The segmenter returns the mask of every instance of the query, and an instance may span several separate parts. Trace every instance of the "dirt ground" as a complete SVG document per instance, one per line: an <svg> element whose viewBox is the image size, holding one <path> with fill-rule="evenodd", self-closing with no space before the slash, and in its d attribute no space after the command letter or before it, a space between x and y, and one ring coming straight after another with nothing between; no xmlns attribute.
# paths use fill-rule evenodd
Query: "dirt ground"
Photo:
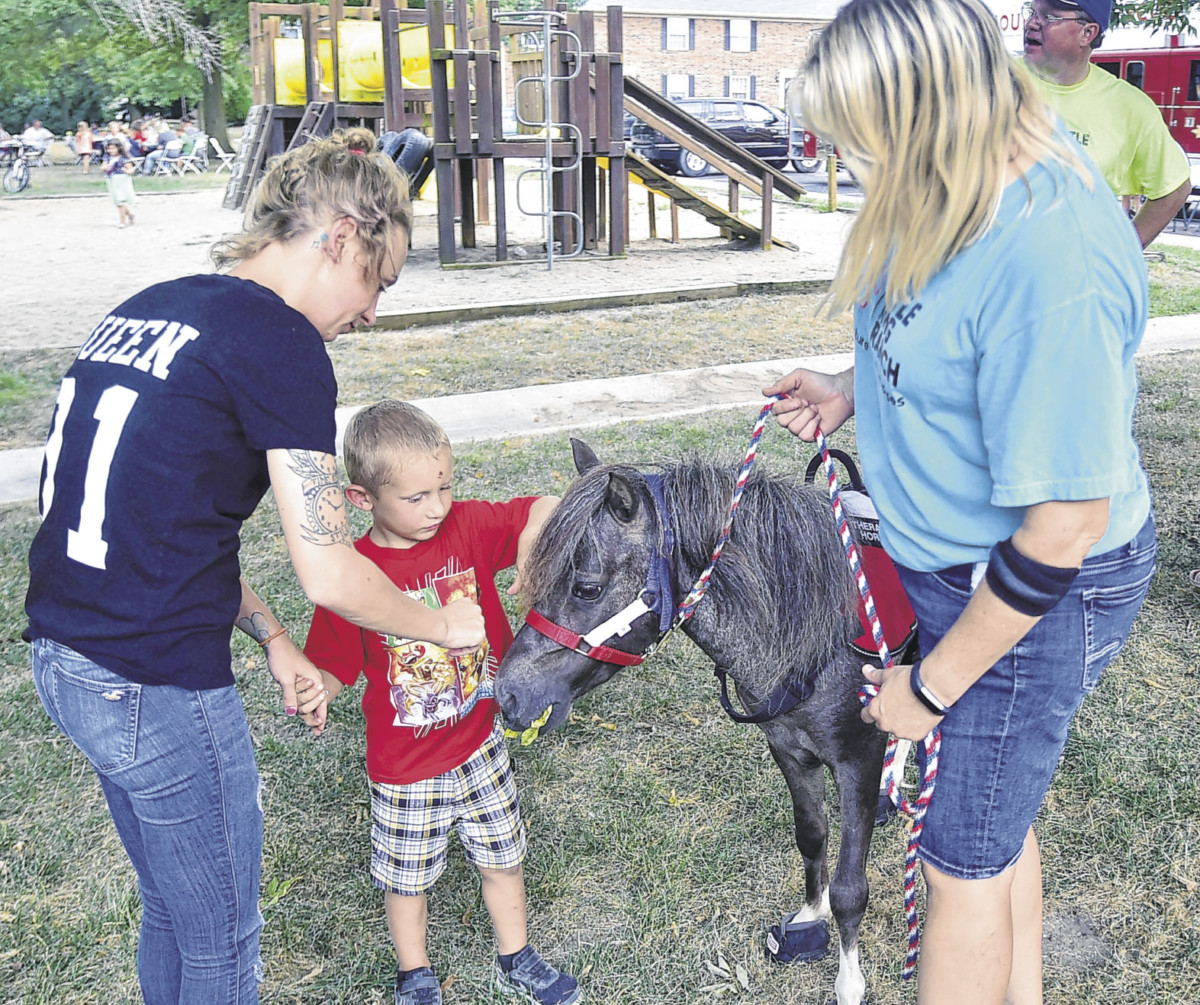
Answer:
<svg viewBox="0 0 1200 1005"><path fill-rule="evenodd" d="M738 282L768 282L831 277L851 215L825 213L777 199L774 208L774 232L802 250L761 252L744 242L722 240L713 227L693 212L680 211L681 243L669 244L670 216L662 198L657 199L658 240L650 240L646 192L635 186L631 196L630 217L632 244L625 259L609 259L605 250L573 260L558 259L548 273L541 250L541 219L521 216L509 199L509 241L530 257L491 268L442 269L437 260L436 204L429 197L417 201L413 251L399 283L380 300L380 313L603 293L672 289ZM207 250L221 235L241 228L240 215L222 208L223 189L140 196L133 228L118 229L117 212L106 196L48 199L0 199L0 229L7 252L3 274L6 321L0 333L0 350L78 346L103 314L142 287L186 274L211 271ZM494 228L479 227L479 249L462 257L470 261L493 258ZM700 179L711 200L723 205L724 179ZM758 221L758 201L743 193L741 207L748 220ZM537 205L537 193L533 190L526 202Z"/></svg>

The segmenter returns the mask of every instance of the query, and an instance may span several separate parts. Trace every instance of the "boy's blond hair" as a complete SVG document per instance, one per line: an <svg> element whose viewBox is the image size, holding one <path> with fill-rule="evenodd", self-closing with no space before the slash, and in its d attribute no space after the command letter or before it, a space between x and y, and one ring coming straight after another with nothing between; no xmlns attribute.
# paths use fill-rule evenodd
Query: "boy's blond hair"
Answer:
<svg viewBox="0 0 1200 1005"><path fill-rule="evenodd" d="M343 454L349 482L361 486L374 496L389 482L403 454L433 455L451 446L447 433L433 418L415 405L394 399L386 399L359 410L351 419L344 435Z"/></svg>

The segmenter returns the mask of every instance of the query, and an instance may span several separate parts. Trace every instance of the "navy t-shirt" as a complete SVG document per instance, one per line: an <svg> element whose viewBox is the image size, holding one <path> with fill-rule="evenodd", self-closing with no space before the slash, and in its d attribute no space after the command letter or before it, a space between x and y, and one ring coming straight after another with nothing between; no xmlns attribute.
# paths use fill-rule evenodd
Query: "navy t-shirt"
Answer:
<svg viewBox="0 0 1200 1005"><path fill-rule="evenodd" d="M61 384L43 465L41 494L42 524L31 546L26 638L50 637L132 681L204 689L232 684L229 636L240 605L239 531L270 485L265 452L274 448L335 452L336 380L323 341L311 323L274 293L254 283L224 275L208 275L162 283L135 295L102 321L85 342Z"/></svg>

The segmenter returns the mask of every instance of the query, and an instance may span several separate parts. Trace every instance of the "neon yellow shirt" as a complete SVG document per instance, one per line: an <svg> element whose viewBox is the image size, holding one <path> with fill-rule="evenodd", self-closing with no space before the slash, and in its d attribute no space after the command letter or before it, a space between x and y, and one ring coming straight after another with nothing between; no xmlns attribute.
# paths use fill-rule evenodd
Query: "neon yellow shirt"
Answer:
<svg viewBox="0 0 1200 1005"><path fill-rule="evenodd" d="M1073 85L1059 85L1032 73L1045 96L1117 195L1142 195L1149 199L1157 199L1169 194L1190 178L1190 164L1181 146L1172 138L1159 109L1147 95L1137 88L1096 65L1091 65L1085 80Z"/></svg>

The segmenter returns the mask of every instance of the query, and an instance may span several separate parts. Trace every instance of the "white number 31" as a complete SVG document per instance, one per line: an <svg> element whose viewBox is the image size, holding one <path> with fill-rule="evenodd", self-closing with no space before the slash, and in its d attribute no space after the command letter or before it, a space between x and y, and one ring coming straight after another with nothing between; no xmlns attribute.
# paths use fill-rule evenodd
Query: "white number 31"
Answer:
<svg viewBox="0 0 1200 1005"><path fill-rule="evenodd" d="M69 558L94 568L105 570L108 545L102 534L106 510L106 491L110 469L123 428L138 397L137 392L122 386L111 386L102 393L93 414L97 424L87 464L78 528L68 530L66 551ZM56 405L55 420L45 450L46 470L42 488L42 519L50 512L55 490L55 474L63 442L63 430L75 396L76 380L68 377L62 381Z"/></svg>

